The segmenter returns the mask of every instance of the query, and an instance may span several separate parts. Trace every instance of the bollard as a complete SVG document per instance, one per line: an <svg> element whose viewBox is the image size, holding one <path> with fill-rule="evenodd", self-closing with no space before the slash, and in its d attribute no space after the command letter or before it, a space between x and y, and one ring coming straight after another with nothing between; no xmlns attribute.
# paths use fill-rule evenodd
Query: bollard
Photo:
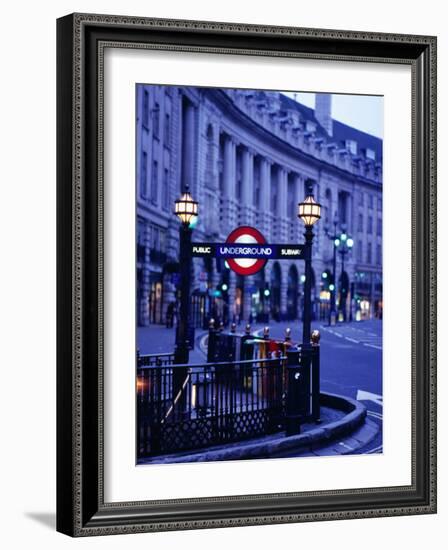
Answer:
<svg viewBox="0 0 448 550"><path fill-rule="evenodd" d="M283 344L283 353L285 354L288 350L290 348L293 346L291 335L291 328L287 327L285 331L285 336Z"/></svg>
<svg viewBox="0 0 448 550"><path fill-rule="evenodd" d="M321 423L320 414L320 340L321 336L319 330L314 330L311 335L312 352L311 367L311 375L312 385L311 389L312 399L312 418L317 423Z"/></svg>
<svg viewBox="0 0 448 550"><path fill-rule="evenodd" d="M269 326L265 326L263 330L263 337L265 340L269 339L270 335L270 330Z"/></svg>
<svg viewBox="0 0 448 550"><path fill-rule="evenodd" d="M237 333L236 332L236 324L234 321L231 325L230 333L231 332L233 334Z"/></svg>
<svg viewBox="0 0 448 550"><path fill-rule="evenodd" d="M207 351L207 362L210 363L214 362L216 357L217 337L217 331L215 327L215 321L212 317L209 322L208 344Z"/></svg>
<svg viewBox="0 0 448 550"><path fill-rule="evenodd" d="M285 426L286 436L290 436L300 434L301 424L306 416L307 412L307 375L305 366L302 361L301 352L297 349L289 349L287 352L287 391L285 413Z"/></svg>
<svg viewBox="0 0 448 550"><path fill-rule="evenodd" d="M254 346L247 344L246 346L246 341L252 339L251 330L251 325L248 323L245 328L245 334L242 336L241 341L240 356L242 360L246 360L253 359Z"/></svg>

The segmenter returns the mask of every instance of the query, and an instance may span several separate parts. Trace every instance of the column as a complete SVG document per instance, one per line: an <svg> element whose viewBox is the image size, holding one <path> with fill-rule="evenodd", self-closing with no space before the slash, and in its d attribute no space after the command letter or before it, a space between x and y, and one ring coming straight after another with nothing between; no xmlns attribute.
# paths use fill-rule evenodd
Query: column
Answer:
<svg viewBox="0 0 448 550"><path fill-rule="evenodd" d="M182 113L183 113L182 126L182 186L189 185L193 193L195 180L194 176L195 172L195 153L196 149L195 128L195 109L192 103L184 97Z"/></svg>
<svg viewBox="0 0 448 550"><path fill-rule="evenodd" d="M224 221L224 225L227 225L227 232L234 228L236 223L235 196L235 181L236 159L236 146L234 141L231 136L226 136L224 151L224 164L223 168L224 190L223 207Z"/></svg>
<svg viewBox="0 0 448 550"><path fill-rule="evenodd" d="M289 224L287 214L287 195L288 173L283 167L278 167L278 196L277 205L278 235L280 242L287 242L288 230Z"/></svg>
<svg viewBox="0 0 448 550"><path fill-rule="evenodd" d="M242 201L241 210L243 223L249 225L253 225L253 182L254 160L254 153L248 148L243 149L242 170Z"/></svg>
<svg viewBox="0 0 448 550"><path fill-rule="evenodd" d="M294 233L296 242L303 242L303 224L301 220L297 217L298 211L298 205L302 200L303 181L303 177L298 174L294 174L294 183L293 187L295 195L294 202L295 200L295 219L290 221L295 225L295 229Z"/></svg>
<svg viewBox="0 0 448 550"><path fill-rule="evenodd" d="M261 219L261 228L266 238L270 239L270 231L272 219L272 214L270 210L271 192L271 167L272 163L264 157L261 161L260 174L260 210L262 214Z"/></svg>

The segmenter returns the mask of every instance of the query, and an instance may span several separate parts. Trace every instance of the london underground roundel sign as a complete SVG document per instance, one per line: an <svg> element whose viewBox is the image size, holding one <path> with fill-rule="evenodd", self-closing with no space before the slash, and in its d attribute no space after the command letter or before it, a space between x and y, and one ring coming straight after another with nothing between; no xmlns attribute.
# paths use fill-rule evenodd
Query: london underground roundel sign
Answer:
<svg viewBox="0 0 448 550"><path fill-rule="evenodd" d="M241 226L232 231L227 238L226 243L228 246L227 255L227 262L230 268L239 275L247 276L252 275L263 269L267 261L268 257L264 257L263 248L257 247L250 247L251 244L260 245L265 245L266 241L262 234L255 228L248 226ZM252 257L241 257L235 258L229 257L232 252L232 247L235 251L236 256L246 255L244 251L247 251L247 255Z"/></svg>

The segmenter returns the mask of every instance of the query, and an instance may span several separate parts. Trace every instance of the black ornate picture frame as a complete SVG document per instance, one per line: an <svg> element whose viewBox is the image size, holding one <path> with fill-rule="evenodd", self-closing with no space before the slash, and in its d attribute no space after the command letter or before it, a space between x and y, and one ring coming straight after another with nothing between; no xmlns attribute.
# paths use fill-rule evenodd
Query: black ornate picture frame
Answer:
<svg viewBox="0 0 448 550"><path fill-rule="evenodd" d="M57 530L71 536L82 536L294 522L436 513L436 37L282 27L85 14L73 14L58 20L57 25L57 159L57 255L58 328L57 373ZM412 69L412 182L412 322L412 485L361 489L326 490L309 492L221 496L155 501L149 489L146 501L110 503L104 500L103 462L104 458L103 433L104 378L103 347L103 243L104 234L103 141L104 48L114 44L121 48L152 48L161 50L306 58L310 59L405 64Z"/></svg>

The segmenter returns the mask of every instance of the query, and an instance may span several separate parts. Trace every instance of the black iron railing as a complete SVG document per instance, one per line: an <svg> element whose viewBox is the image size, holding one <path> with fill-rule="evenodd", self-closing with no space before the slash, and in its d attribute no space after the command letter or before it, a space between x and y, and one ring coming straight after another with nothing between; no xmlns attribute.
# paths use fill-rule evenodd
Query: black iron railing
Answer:
<svg viewBox="0 0 448 550"><path fill-rule="evenodd" d="M146 367L150 367L172 365L174 362L174 353L169 353L151 354L143 355L137 352L137 368Z"/></svg>
<svg viewBox="0 0 448 550"><path fill-rule="evenodd" d="M262 359L191 365L140 366L137 370L137 454L140 459L160 454L185 451L238 441L281 431L284 426L285 393L287 381L285 357Z"/></svg>

